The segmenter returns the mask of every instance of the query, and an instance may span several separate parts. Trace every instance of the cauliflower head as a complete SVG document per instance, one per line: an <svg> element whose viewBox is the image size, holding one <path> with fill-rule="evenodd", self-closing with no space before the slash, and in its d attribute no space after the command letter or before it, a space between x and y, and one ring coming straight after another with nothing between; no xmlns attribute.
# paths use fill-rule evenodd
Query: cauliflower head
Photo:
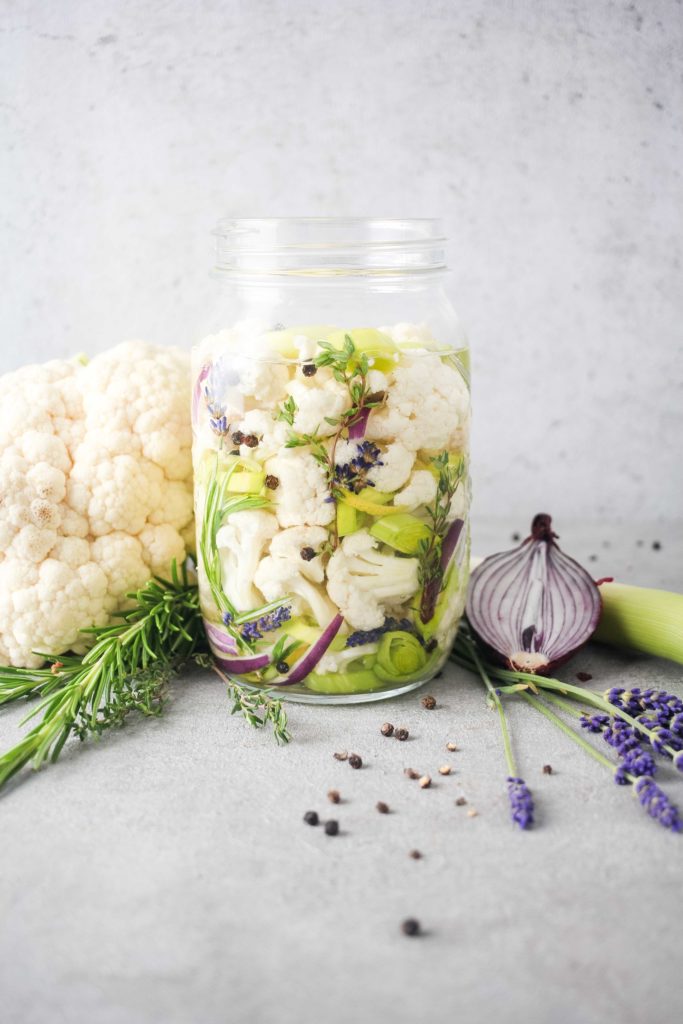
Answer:
<svg viewBox="0 0 683 1024"><path fill-rule="evenodd" d="M188 414L189 390L189 358L185 353L140 342L125 342L86 364L58 360L25 367L0 377L0 663L37 668L44 660L32 652L84 651L82 628L105 624L125 603L126 593L143 585L155 574L167 574L172 560L182 561L192 540L191 430Z"/></svg>
<svg viewBox="0 0 683 1024"><path fill-rule="evenodd" d="M329 597L338 607L351 628L369 630L379 628L386 618L386 605L400 604L414 595L419 587L418 560L414 558L401 558L381 554L377 549L377 543L367 530L361 530L346 537L331 557L327 566L328 590Z"/></svg>

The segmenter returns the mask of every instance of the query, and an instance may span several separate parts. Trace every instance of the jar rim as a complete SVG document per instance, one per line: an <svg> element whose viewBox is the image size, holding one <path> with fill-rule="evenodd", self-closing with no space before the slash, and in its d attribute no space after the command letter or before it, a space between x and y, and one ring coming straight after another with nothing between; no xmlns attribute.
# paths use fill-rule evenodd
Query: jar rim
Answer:
<svg viewBox="0 0 683 1024"><path fill-rule="evenodd" d="M328 275L400 273L445 269L445 237L440 219L433 218L293 217L283 218L223 218L213 232L217 240L216 270L221 271L260 274Z"/></svg>

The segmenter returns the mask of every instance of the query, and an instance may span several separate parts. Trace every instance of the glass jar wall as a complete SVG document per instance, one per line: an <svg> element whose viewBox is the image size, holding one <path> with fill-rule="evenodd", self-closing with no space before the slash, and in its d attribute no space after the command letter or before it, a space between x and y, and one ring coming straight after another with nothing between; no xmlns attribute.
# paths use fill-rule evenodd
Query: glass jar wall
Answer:
<svg viewBox="0 0 683 1024"><path fill-rule="evenodd" d="M444 243L437 221L308 220L226 220L217 228L217 302L210 329L193 349L193 415L198 574L202 610L211 647L222 668L246 685L271 688L293 700L329 703L378 699L415 688L433 677L447 657L464 607L469 557L469 366L463 334L445 289Z"/></svg>

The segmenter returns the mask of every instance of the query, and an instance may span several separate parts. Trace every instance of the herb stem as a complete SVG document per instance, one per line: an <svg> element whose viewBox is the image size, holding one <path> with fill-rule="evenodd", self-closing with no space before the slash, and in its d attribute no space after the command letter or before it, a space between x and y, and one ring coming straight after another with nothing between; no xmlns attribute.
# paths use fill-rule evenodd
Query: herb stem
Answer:
<svg viewBox="0 0 683 1024"><path fill-rule="evenodd" d="M478 672L488 691L490 700L498 712L505 755L510 777L517 777L516 763L513 752L505 712L500 697L489 676L470 638L464 638Z"/></svg>
<svg viewBox="0 0 683 1024"><path fill-rule="evenodd" d="M565 734L597 761L608 768L613 774L616 766L606 757L598 751L580 734L566 723L540 701L525 691L521 691L520 695L538 711L542 714ZM628 773L627 778L632 783L636 780Z"/></svg>

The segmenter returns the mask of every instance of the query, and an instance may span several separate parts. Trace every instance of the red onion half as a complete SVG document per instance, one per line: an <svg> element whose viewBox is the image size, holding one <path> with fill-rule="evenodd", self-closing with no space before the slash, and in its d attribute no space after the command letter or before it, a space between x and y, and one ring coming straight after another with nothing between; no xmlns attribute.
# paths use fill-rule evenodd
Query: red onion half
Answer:
<svg viewBox="0 0 683 1024"><path fill-rule="evenodd" d="M533 518L531 535L516 549L494 555L484 560L471 574L466 610L469 622L479 639L487 645L513 670L545 675L556 665L567 659L590 638L597 626L602 606L598 588L589 573L574 560L563 553L555 542L557 535L551 530L551 516L540 514Z"/></svg>

